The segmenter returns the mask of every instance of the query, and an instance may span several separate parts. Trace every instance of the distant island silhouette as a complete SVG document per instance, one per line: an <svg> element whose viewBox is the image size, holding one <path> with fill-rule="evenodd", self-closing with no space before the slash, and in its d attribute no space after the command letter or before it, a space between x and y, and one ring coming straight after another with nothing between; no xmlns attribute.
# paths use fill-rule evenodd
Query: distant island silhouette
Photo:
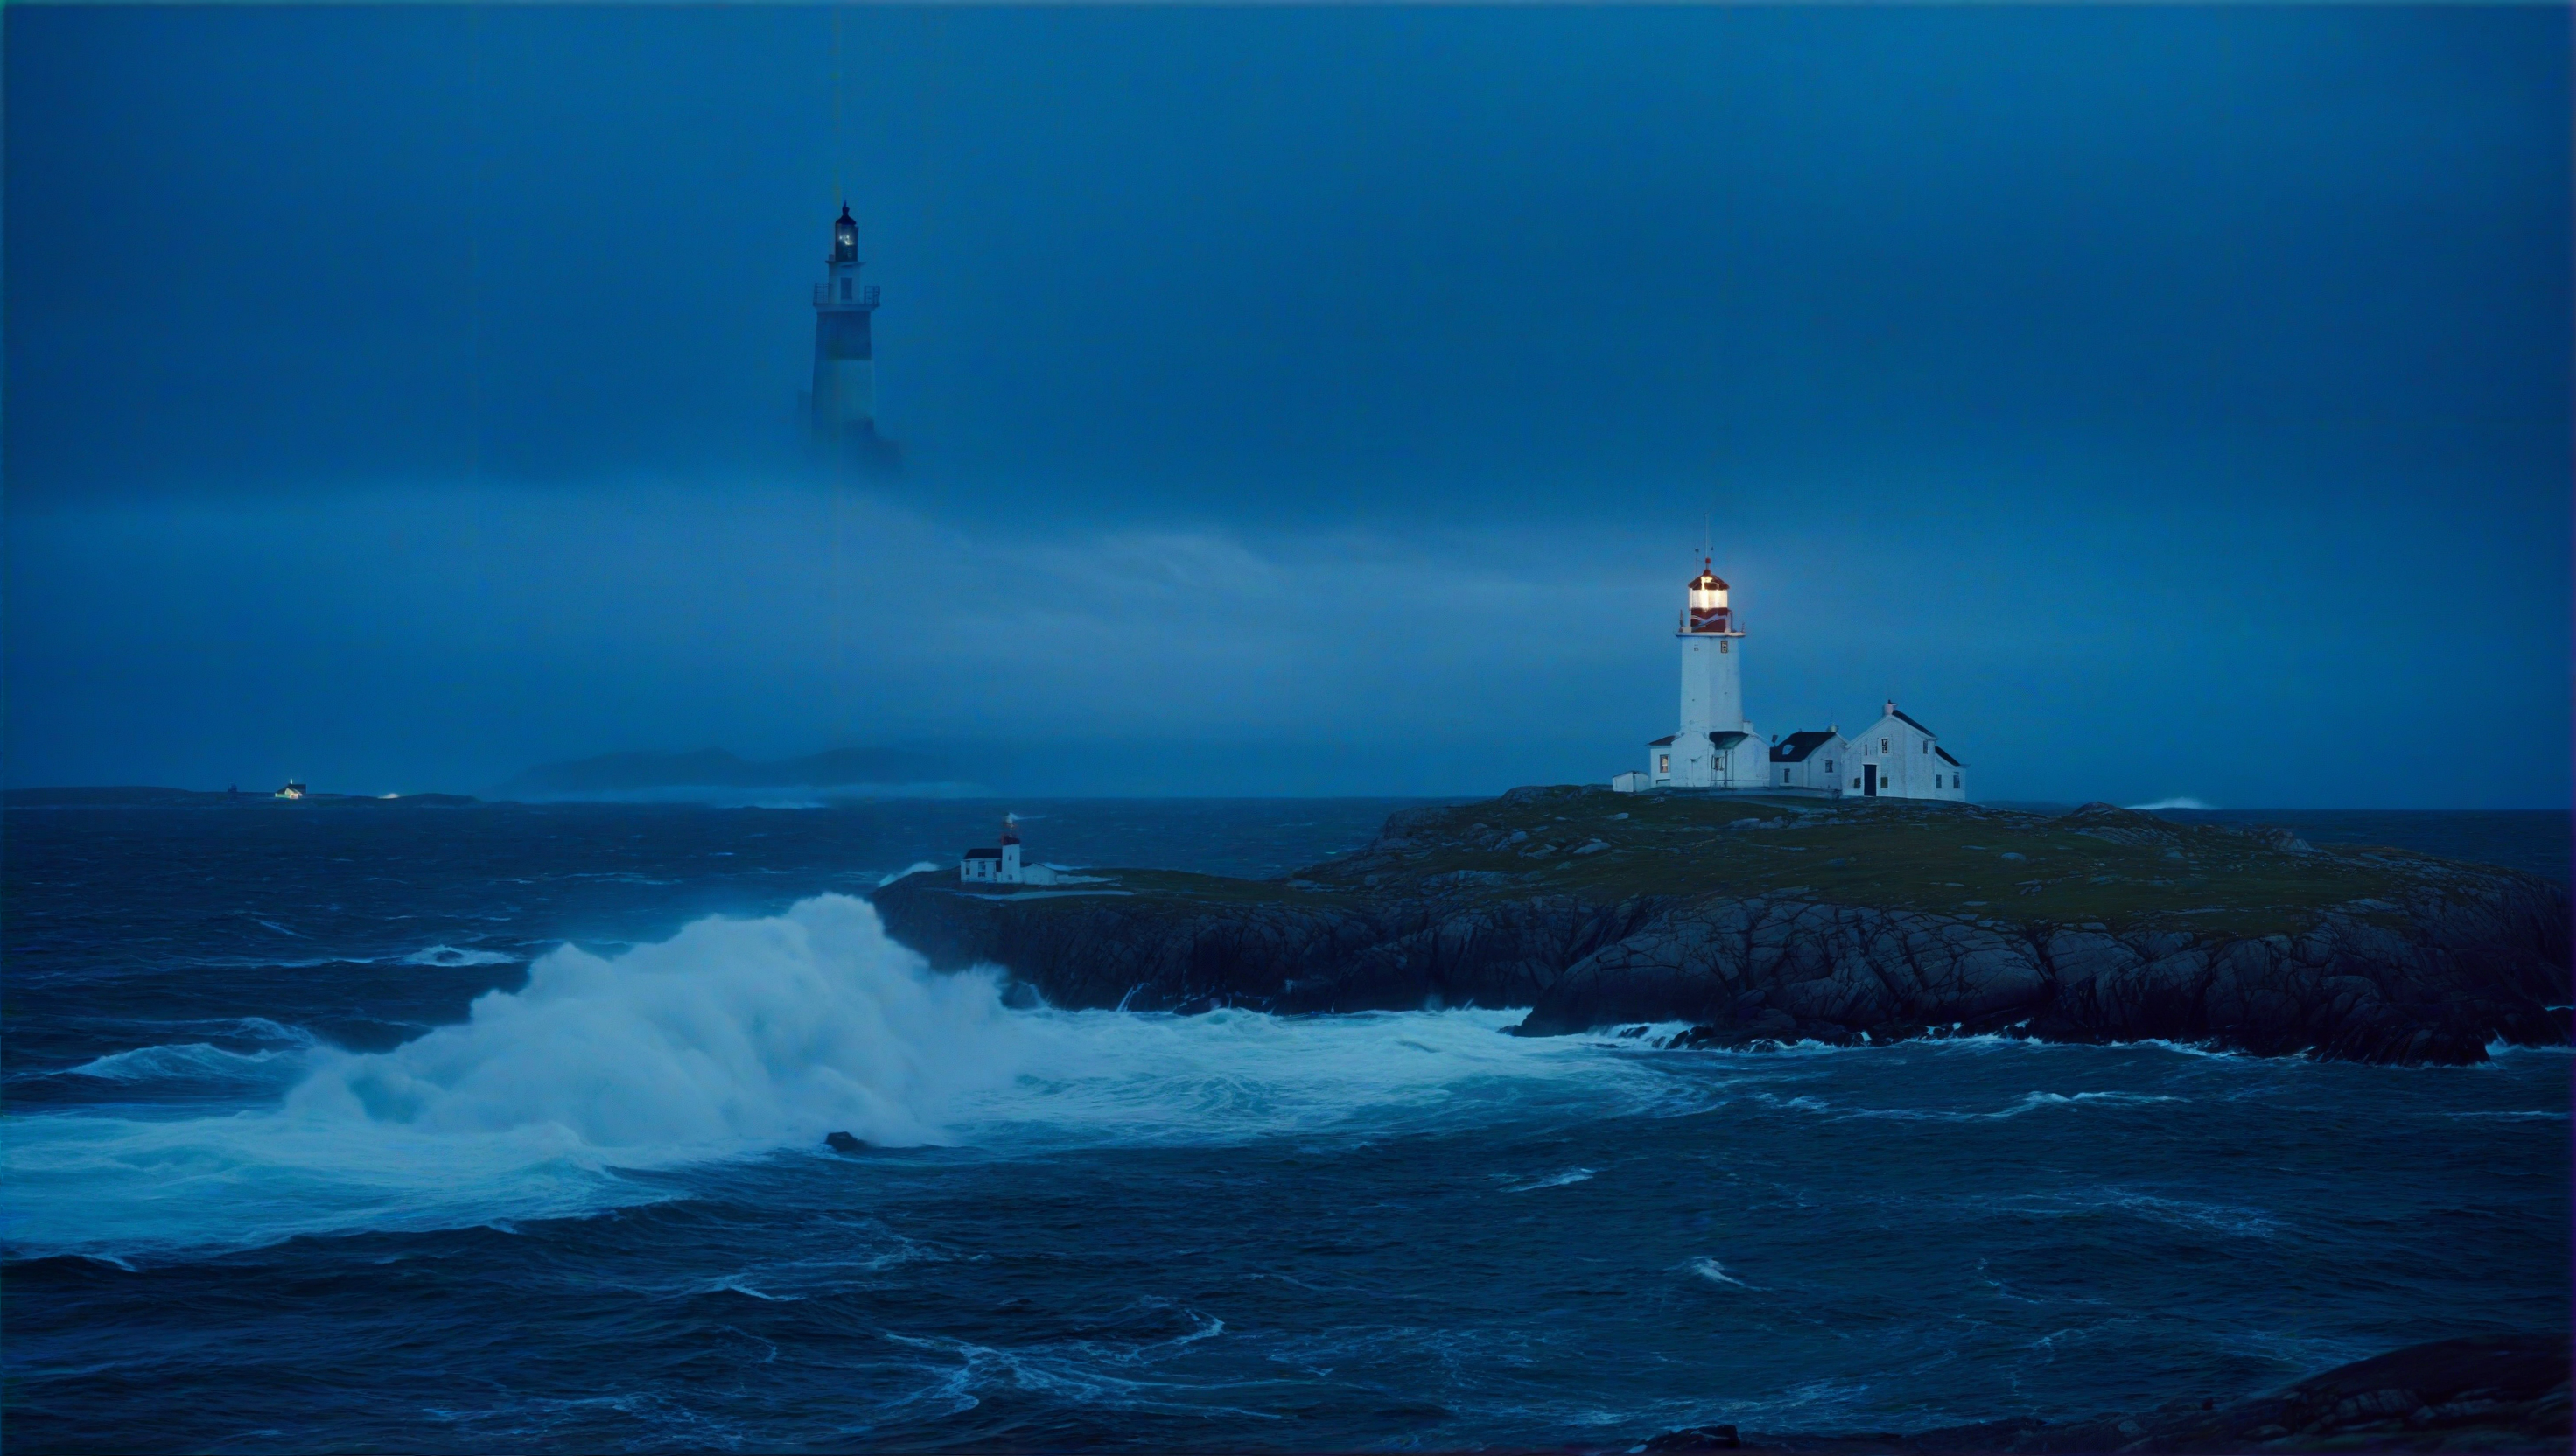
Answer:
<svg viewBox="0 0 2576 1456"><path fill-rule="evenodd" d="M880 792L958 792L972 787L960 781L956 763L945 755L923 750L892 748L840 748L794 758L768 761L748 760L721 748L708 748L687 752L626 751L539 765L526 770L489 791L491 797L506 799L584 798L683 792L697 790L862 789Z"/></svg>

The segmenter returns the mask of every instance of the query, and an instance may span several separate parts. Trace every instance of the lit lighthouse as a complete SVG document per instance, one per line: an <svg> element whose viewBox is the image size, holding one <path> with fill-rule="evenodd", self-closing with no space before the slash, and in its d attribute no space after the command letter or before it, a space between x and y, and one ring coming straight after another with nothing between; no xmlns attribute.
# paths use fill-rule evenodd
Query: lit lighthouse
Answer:
<svg viewBox="0 0 2576 1456"><path fill-rule="evenodd" d="M891 464L892 446L876 433L872 335L872 315L879 305L879 288L861 282L862 263L857 252L857 225L845 204L833 227L833 243L825 280L814 287L816 323L810 409L813 435L825 447L876 465Z"/></svg>
<svg viewBox="0 0 2576 1456"><path fill-rule="evenodd" d="M1654 787L1695 788L1756 787L1768 782L1767 755L1752 737L1752 725L1744 719L1740 669L1744 636L1730 607L1728 586L1704 559L1703 570L1686 584L1686 597L1676 629L1681 648L1680 732L1649 744L1648 784Z"/></svg>

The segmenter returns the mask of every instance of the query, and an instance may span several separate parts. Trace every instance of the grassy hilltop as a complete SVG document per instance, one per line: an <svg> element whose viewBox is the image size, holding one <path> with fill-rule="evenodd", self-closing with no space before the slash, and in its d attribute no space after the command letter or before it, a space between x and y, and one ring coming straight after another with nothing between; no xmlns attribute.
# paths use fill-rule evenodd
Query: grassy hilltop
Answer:
<svg viewBox="0 0 2576 1456"><path fill-rule="evenodd" d="M1642 897L1792 895L1825 902L1933 912L2019 924L2097 925L2117 931L2169 925L2195 933L2255 936L2296 931L2329 906L2371 915L2370 901L2393 902L2411 886L2464 872L2453 863L2389 847L2309 847L2286 833L2176 824L2147 814L2094 804L2060 818L1960 803L1751 795L1615 794L1602 788L1522 789L1492 801L1399 813L1381 839L1363 850L1265 882L1155 870L1099 870L1131 893L1233 903L1290 900L1326 894L1518 899L1536 893L1607 903Z"/></svg>

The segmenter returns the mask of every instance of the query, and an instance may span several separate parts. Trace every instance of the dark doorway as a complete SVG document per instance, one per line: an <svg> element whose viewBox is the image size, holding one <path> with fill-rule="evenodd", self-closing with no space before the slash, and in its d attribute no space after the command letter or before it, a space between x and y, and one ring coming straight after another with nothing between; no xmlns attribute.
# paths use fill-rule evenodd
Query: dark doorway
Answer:
<svg viewBox="0 0 2576 1456"><path fill-rule="evenodd" d="M1863 781L1864 796L1876 796L1878 789L1878 769L1876 763L1864 764Z"/></svg>

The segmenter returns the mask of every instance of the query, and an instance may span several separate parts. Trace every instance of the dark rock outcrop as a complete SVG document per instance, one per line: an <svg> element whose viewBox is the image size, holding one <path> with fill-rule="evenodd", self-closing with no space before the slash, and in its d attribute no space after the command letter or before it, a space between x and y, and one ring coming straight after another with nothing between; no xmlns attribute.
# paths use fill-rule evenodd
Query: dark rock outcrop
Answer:
<svg viewBox="0 0 2576 1456"><path fill-rule="evenodd" d="M2149 1412L2056 1423L2025 1418L1906 1434L1847 1435L1737 1432L1729 1425L1669 1432L1643 1443L1648 1451L2015 1453L2230 1453L2264 1451L2404 1451L2565 1452L2570 1447L2569 1337L2558 1333L2481 1336L2419 1344L2325 1372L2273 1395L2221 1404L2217 1399L2179 1400Z"/></svg>
<svg viewBox="0 0 2576 1456"><path fill-rule="evenodd" d="M1635 1023L1688 1023L1678 1045L1725 1048L1808 1040L1840 1044L1995 1031L2077 1043L2164 1039L2250 1052L2393 1062L2477 1062L2491 1043L2562 1044L2568 1040L2569 908L2564 890L2531 876L2385 852L2322 852L2281 832L2186 827L2098 804L2052 820L1958 806L1660 806L1616 811L1576 790L1521 790L1486 804L1400 812L1366 850L1271 883L1121 871L1118 888L1026 895L963 893L951 875L923 872L877 892L888 931L944 969L993 963L1056 1006L1190 1011L1229 1004L1296 1013L1451 1006L1528 1007L1523 1034L1560 1034Z"/></svg>
<svg viewBox="0 0 2576 1456"><path fill-rule="evenodd" d="M2166 1038L2270 1055L2302 1051L2363 1061L2460 1062L2480 1060L2489 1041L2543 1045L2565 1041L2568 962L2565 911L2536 883L2506 883L2425 898L2407 908L2412 925L2402 932L2353 914L2325 910L2305 934L2203 940L2155 928L2122 934L2061 927L2017 927L1936 914L1772 899L1707 901L1679 908L1569 967L1535 1001L1525 1031L1554 1034L1621 1022L1689 1020L1692 1045L1745 1045L1756 1039L1892 1040L1937 1028L1979 1032L2015 1028L2049 1040L2100 1042Z"/></svg>

